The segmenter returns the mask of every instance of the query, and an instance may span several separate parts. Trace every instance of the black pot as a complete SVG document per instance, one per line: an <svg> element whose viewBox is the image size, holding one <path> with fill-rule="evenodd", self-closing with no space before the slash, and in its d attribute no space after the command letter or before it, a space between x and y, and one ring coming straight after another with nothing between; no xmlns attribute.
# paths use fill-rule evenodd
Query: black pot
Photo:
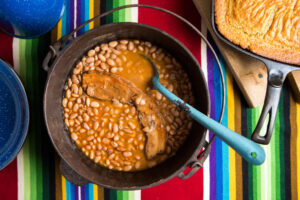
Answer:
<svg viewBox="0 0 300 200"><path fill-rule="evenodd" d="M147 25L135 23L116 23L102 26L89 31L79 37L74 39L62 49L59 48L60 42L53 45L52 50L45 60L46 66L49 60L49 55L53 57L50 67L44 95L44 115L49 135L55 148L61 157L67 164L72 169L77 173L84 178L79 181L70 170L61 169L65 172L66 177L76 184L84 184L86 179L90 182L109 188L116 189L128 189L132 190L145 188L157 185L177 176L184 179L191 176L195 171L201 167L197 158L200 151L207 144L205 137L207 132L205 128L195 122L186 140L173 157L152 168L136 172L122 172L111 170L95 163L83 154L77 147L70 137L70 135L64 123L62 101L65 83L72 69L79 60L86 54L88 50L99 44L108 42L112 40L129 39L135 39L148 41L164 49L176 58L182 64L188 75L192 83L193 92L196 100L196 108L202 112L208 115L210 106L208 88L202 71L197 61L188 49L170 35L158 29ZM193 168L193 172L187 175L182 172L189 166ZM205 152L205 157L209 154L209 148Z"/></svg>

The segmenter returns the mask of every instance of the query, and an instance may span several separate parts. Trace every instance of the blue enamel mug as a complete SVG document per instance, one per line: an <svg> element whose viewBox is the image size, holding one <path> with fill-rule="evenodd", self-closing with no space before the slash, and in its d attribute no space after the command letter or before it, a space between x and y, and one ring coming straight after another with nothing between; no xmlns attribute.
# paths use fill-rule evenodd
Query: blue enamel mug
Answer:
<svg viewBox="0 0 300 200"><path fill-rule="evenodd" d="M65 0L0 0L0 30L6 33L15 37L24 38L33 38L38 37L48 32L57 24L63 13L65 5Z"/></svg>

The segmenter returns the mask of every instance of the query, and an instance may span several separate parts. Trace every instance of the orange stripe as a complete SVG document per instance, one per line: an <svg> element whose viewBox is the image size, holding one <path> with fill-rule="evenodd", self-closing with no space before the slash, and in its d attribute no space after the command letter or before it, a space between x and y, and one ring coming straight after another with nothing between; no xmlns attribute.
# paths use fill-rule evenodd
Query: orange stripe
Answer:
<svg viewBox="0 0 300 200"><path fill-rule="evenodd" d="M227 79L228 105L228 126L231 130L235 130L235 123L234 119L235 113L234 95L233 86L233 82L232 77L230 73L227 73ZM229 194L230 200L235 200L236 198L236 160L235 151L231 148L229 148Z"/></svg>
<svg viewBox="0 0 300 200"><path fill-rule="evenodd" d="M55 186L56 190L55 193L56 199L61 199L62 195L62 187L61 174L59 168L59 159L57 155L55 155Z"/></svg>
<svg viewBox="0 0 300 200"><path fill-rule="evenodd" d="M291 121L290 125L291 127L291 134L290 153L291 171L291 195L292 199L296 199L297 197L297 175L296 177L297 171L297 147L297 124L292 120ZM295 101L294 101L292 96L290 94L290 118L293 119L296 119L296 116L297 110Z"/></svg>
<svg viewBox="0 0 300 200"><path fill-rule="evenodd" d="M300 199L300 104L297 104L296 107L296 114L297 130L296 128L297 136L296 146L297 156L296 158L297 162L297 199Z"/></svg>
<svg viewBox="0 0 300 200"><path fill-rule="evenodd" d="M94 17L94 0L90 0L89 9L89 17L90 19ZM91 22L89 26L90 29L93 29L94 27L94 22Z"/></svg>

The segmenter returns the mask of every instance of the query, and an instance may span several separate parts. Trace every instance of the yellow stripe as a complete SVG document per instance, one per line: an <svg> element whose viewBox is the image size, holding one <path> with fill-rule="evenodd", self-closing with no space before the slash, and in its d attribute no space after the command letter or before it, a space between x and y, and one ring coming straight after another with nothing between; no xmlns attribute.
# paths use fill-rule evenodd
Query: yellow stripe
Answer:
<svg viewBox="0 0 300 200"><path fill-rule="evenodd" d="M94 200L98 200L98 186L95 184L93 184L94 198L93 197Z"/></svg>
<svg viewBox="0 0 300 200"><path fill-rule="evenodd" d="M296 112L297 117L296 115L297 129L297 140L296 144L297 144L296 146L297 152L296 154L298 159L297 160L297 188L298 198L296 199L300 199L300 158L299 160L300 156L300 105L298 102L296 105L297 114Z"/></svg>
<svg viewBox="0 0 300 200"><path fill-rule="evenodd" d="M67 194L66 193L66 180L62 175L62 200L66 200L67 195L66 197Z"/></svg>
<svg viewBox="0 0 300 200"><path fill-rule="evenodd" d="M61 18L58 23L57 28L57 39L60 39L62 35L62 18Z"/></svg>
<svg viewBox="0 0 300 200"><path fill-rule="evenodd" d="M89 13L89 17L90 19L94 17L94 0L90 0ZM94 21L90 23L89 27L90 29L94 28Z"/></svg>
<svg viewBox="0 0 300 200"><path fill-rule="evenodd" d="M229 146L229 194L230 200L235 200L236 198L236 159L235 151L231 148ZM228 102L228 126L231 130L235 130L235 118L234 120L235 111L234 98L233 83L232 76L229 74L231 73L227 73L227 78Z"/></svg>

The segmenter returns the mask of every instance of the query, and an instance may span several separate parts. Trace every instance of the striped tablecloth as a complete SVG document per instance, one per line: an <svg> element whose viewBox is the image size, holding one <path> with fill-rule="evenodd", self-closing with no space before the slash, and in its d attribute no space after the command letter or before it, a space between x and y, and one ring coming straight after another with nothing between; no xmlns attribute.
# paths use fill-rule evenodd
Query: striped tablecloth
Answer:
<svg viewBox="0 0 300 200"><path fill-rule="evenodd" d="M25 40L15 39L0 32L0 57L12 64L24 83L30 103L30 127L28 137L23 147L14 162L0 172L0 200L27 199L110 199L148 200L157 199L243 199L300 199L300 104L295 103L289 84L285 83L281 96L279 108L272 140L268 146L263 146L266 152L267 158L264 164L260 166L249 165L221 140L217 139L213 144L211 153L204 166L192 177L184 181L176 178L156 187L139 191L118 191L106 189L96 185L90 184L83 187L74 186L61 175L58 169L57 156L51 144L44 125L42 105L43 89L46 77L46 73L41 69L41 64L49 45L88 19L106 10L126 4L139 3L157 5L171 10L185 17L200 28L205 35L211 40L206 28L191 1L183 0L163 0L159 1L143 0L66 0L66 7L63 17L51 33L37 39ZM221 91L220 78L215 61L211 53L203 42L185 25L173 18L164 14L146 9L145 8L124 10L102 20L100 24L128 21L139 22L152 25L168 32L186 45L200 62L208 82L211 99L211 116L217 119L220 113ZM261 107L250 109L247 105L223 60L223 69L226 74L226 106L223 124L249 138L261 111ZM98 21L87 26L76 35L81 34L89 29L99 25Z"/></svg>

